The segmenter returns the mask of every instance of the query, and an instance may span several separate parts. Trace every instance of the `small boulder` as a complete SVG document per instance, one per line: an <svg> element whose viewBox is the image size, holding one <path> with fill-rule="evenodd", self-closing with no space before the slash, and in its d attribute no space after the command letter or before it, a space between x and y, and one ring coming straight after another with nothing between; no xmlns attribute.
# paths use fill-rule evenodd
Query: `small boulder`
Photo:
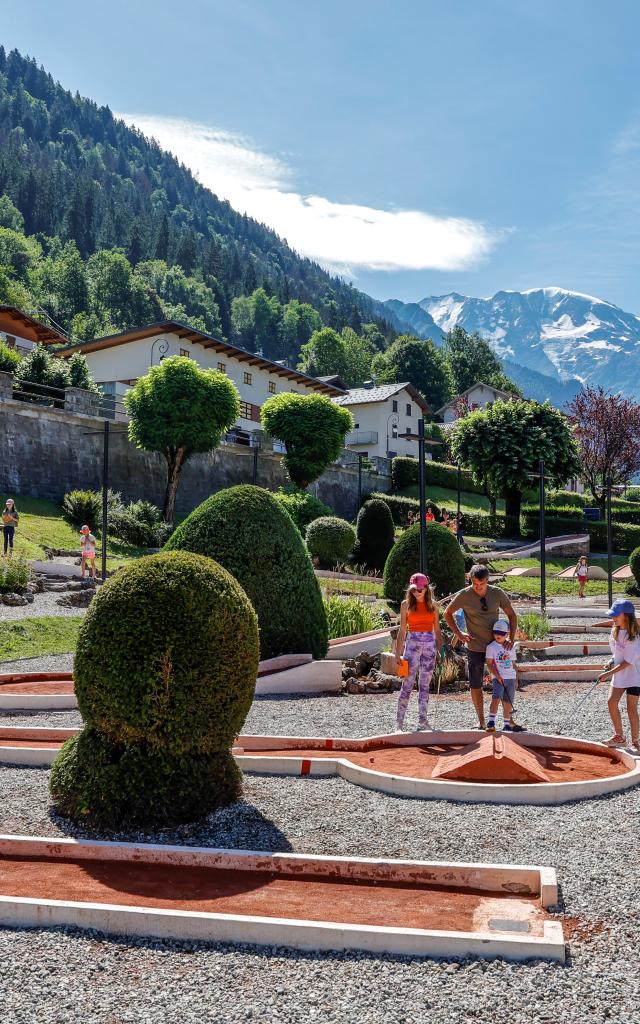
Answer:
<svg viewBox="0 0 640 1024"><path fill-rule="evenodd" d="M8 606L17 607L25 606L29 603L26 597L16 593L11 592L2 595L2 603Z"/></svg>

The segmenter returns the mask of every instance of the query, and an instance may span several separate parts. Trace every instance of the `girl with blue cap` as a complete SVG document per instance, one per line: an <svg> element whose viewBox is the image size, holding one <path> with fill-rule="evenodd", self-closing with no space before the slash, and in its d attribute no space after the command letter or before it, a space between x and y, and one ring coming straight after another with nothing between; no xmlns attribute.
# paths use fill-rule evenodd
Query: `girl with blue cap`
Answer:
<svg viewBox="0 0 640 1024"><path fill-rule="evenodd" d="M638 705L640 697L640 626L636 618L634 603L626 598L615 601L606 616L614 621L609 640L614 666L600 675L600 681L611 681L608 708L615 732L606 743L611 747L624 746L626 742L619 705L622 697L626 692L627 711L631 732L631 747L640 752L640 735Z"/></svg>

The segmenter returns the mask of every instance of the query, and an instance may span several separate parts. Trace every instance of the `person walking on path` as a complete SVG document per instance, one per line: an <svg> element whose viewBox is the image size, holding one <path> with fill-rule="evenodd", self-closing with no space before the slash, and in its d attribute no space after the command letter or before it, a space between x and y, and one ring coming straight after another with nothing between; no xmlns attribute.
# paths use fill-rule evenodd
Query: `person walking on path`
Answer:
<svg viewBox="0 0 640 1024"><path fill-rule="evenodd" d="M396 644L396 658L403 657L408 664L408 672L400 691L397 709L397 730L402 731L411 694L418 675L418 704L419 714L418 731L430 728L427 717L430 685L441 641L438 611L428 577L420 572L411 576L405 599L401 605L401 622Z"/></svg>
<svg viewBox="0 0 640 1024"><path fill-rule="evenodd" d="M13 499L7 499L2 513L3 535L3 545L4 555L12 555L13 551L15 530L19 521L19 515Z"/></svg>
<svg viewBox="0 0 640 1024"><path fill-rule="evenodd" d="M517 615L507 594L499 588L489 585L489 572L486 566L476 564L470 570L470 585L457 593L445 611L445 621L457 639L468 648L468 674L472 700L478 719L478 728L485 729L484 698L482 689L487 646L493 641L493 625L503 610L509 622L509 635L504 642L505 649L510 650L513 646L517 631ZM454 614L460 609L464 612L466 631L461 631Z"/></svg>
<svg viewBox="0 0 640 1024"><path fill-rule="evenodd" d="M96 537L91 533L88 525L83 525L80 532L81 540L81 578L84 578L87 565L89 565L93 579L96 580L96 567L95 563L96 557Z"/></svg>
<svg viewBox="0 0 640 1024"><path fill-rule="evenodd" d="M578 581L579 591L579 598L585 598L585 590L588 579L588 558L584 555L580 557L574 571Z"/></svg>
<svg viewBox="0 0 640 1024"><path fill-rule="evenodd" d="M623 729L619 705L623 694L626 694L627 713L631 731L631 747L640 753L640 737L638 705L640 697L640 626L636 618L633 601L620 599L615 602L606 614L613 622L609 642L614 662L613 667L600 675L600 681L611 681L608 703L608 708L614 730L613 735L606 742L609 747L624 746L626 739Z"/></svg>
<svg viewBox="0 0 640 1024"><path fill-rule="evenodd" d="M505 643L509 630L509 624L501 618L493 624L493 640L486 649L486 660L493 677L492 698L489 709L489 718L487 724L487 731L494 732L496 728L495 722L500 703L503 707L503 732L520 732L525 731L524 727L516 723L513 719L513 708L516 684L515 653L515 646L507 650Z"/></svg>

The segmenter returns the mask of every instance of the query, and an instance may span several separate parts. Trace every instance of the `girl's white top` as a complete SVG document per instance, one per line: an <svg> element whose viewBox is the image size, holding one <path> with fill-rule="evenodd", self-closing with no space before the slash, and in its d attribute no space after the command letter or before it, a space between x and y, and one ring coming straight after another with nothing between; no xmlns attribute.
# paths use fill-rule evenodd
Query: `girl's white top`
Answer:
<svg viewBox="0 0 640 1024"><path fill-rule="evenodd" d="M609 640L610 648L616 665L628 661L628 666L619 672L615 673L611 680L612 686L616 688L636 687L640 685L640 636L629 640L626 629L620 629L616 640L612 630Z"/></svg>
<svg viewBox="0 0 640 1024"><path fill-rule="evenodd" d="M577 569L577 573L578 577L588 577L588 565L580 564Z"/></svg>

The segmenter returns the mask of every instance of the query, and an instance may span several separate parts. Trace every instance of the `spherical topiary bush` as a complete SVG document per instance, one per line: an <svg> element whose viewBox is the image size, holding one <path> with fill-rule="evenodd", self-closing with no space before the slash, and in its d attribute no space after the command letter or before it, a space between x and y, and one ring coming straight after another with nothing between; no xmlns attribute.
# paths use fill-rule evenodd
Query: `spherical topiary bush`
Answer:
<svg viewBox="0 0 640 1024"><path fill-rule="evenodd" d="M257 615L240 585L225 569L210 560L184 551L142 558L120 570L99 590L80 630L74 668L76 695L87 728L64 746L52 769L51 791L59 811L72 817L88 816L111 827L127 822L186 820L237 798L240 778L229 750L252 703L259 658Z"/></svg>
<svg viewBox="0 0 640 1024"><path fill-rule="evenodd" d="M305 536L308 550L312 558L318 558L322 568L334 568L337 563L344 562L352 552L356 539L356 535L352 526L346 521L337 517L327 516L316 519L307 527Z"/></svg>
<svg viewBox="0 0 640 1024"><path fill-rule="evenodd" d="M437 597L441 597L461 589L465 582L464 558L458 542L448 529L436 523L426 523L426 529L428 574ZM384 597L398 603L403 599L410 576L419 570L420 528L417 524L405 530L390 552L384 570Z"/></svg>
<svg viewBox="0 0 640 1024"><path fill-rule="evenodd" d="M384 501L377 499L371 499L364 504L359 511L356 523L357 542L353 553L354 563L363 564L373 569L383 569L387 558L394 544L394 528L393 519L388 506Z"/></svg>
<svg viewBox="0 0 640 1024"><path fill-rule="evenodd" d="M250 485L241 485L214 494L193 511L177 528L165 546L165 550L187 550L210 556L220 563L240 582L256 611L259 623L261 656L265 659L287 653L310 653L317 659L325 656L328 642L328 628L320 590L302 538L291 518L270 491Z"/></svg>

